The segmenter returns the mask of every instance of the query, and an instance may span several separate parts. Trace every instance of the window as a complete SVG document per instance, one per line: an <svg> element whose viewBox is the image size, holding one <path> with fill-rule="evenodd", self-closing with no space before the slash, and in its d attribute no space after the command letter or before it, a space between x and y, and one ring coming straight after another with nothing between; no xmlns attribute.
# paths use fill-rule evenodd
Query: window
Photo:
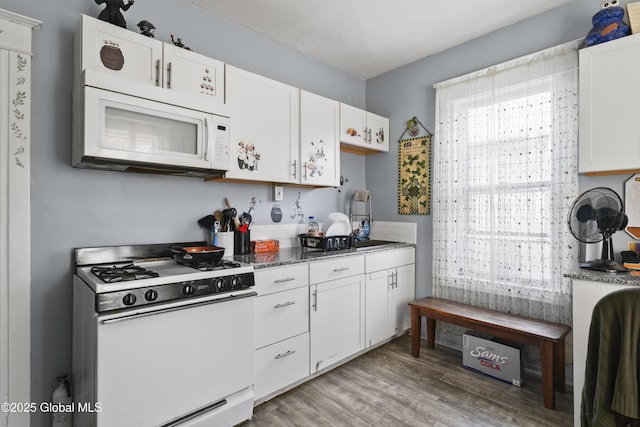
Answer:
<svg viewBox="0 0 640 427"><path fill-rule="evenodd" d="M437 85L437 108L436 141L434 146L433 213L434 231L433 258L434 294L449 299L508 312L565 323L570 323L571 301L570 283L562 274L577 262L577 243L572 238L566 225L567 211L578 192L577 177L577 145L578 117L577 94L577 51L574 43L554 48Z"/></svg>

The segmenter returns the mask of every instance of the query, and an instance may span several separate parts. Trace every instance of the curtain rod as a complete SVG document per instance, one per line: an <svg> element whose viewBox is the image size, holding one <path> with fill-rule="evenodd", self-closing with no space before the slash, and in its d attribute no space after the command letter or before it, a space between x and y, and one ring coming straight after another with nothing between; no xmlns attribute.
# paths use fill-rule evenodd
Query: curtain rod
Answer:
<svg viewBox="0 0 640 427"><path fill-rule="evenodd" d="M565 51L577 50L580 43L582 42L583 38L582 38L558 45L516 58L463 75L439 82L433 84L433 88L437 89L460 83L469 80L512 68L526 62L535 60L544 55L561 53Z"/></svg>

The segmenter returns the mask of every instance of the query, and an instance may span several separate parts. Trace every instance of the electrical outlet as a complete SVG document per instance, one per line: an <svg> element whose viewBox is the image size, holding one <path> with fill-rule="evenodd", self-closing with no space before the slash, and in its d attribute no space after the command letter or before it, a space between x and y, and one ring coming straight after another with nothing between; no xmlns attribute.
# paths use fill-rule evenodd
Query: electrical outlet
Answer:
<svg viewBox="0 0 640 427"><path fill-rule="evenodd" d="M273 195L274 201L283 201L284 195L284 193L283 186L279 185L274 185L273 190Z"/></svg>

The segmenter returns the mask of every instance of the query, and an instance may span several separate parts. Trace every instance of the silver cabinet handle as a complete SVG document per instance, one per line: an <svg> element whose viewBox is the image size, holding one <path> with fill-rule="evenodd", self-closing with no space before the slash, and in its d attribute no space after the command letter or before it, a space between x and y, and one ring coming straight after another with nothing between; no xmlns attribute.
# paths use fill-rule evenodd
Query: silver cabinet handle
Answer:
<svg viewBox="0 0 640 427"><path fill-rule="evenodd" d="M280 354L278 354L273 358L276 359L281 359L288 356L293 354L297 352L294 350L289 350L284 353Z"/></svg>
<svg viewBox="0 0 640 427"><path fill-rule="evenodd" d="M159 59L157 60L156 61L156 81L155 79L156 86L160 86L160 64L161 60Z"/></svg>
<svg viewBox="0 0 640 427"><path fill-rule="evenodd" d="M167 88L170 89L171 89L171 79L172 63L168 63L167 66Z"/></svg>
<svg viewBox="0 0 640 427"><path fill-rule="evenodd" d="M303 171L303 177L306 182L307 179L307 170L306 172L307 166L307 162L305 162L302 167Z"/></svg>
<svg viewBox="0 0 640 427"><path fill-rule="evenodd" d="M286 301L288 302L278 304L274 306L274 309L277 309L289 306L295 304L295 301Z"/></svg>
<svg viewBox="0 0 640 427"><path fill-rule="evenodd" d="M289 277L282 279L278 279L273 282L275 283L283 283L291 281L293 281L296 279L293 277Z"/></svg>
<svg viewBox="0 0 640 427"><path fill-rule="evenodd" d="M313 311L317 312L317 290L314 290L312 295L313 297L313 301L312 305Z"/></svg>
<svg viewBox="0 0 640 427"><path fill-rule="evenodd" d="M294 160L293 163L293 174L292 172L293 178L297 178L297 160Z"/></svg>
<svg viewBox="0 0 640 427"><path fill-rule="evenodd" d="M336 268L332 271L336 272L340 272L345 271L351 269L348 267L343 267L339 268Z"/></svg>
<svg viewBox="0 0 640 427"><path fill-rule="evenodd" d="M372 129L370 128L368 128L368 143L371 144L372 144L372 135L371 133Z"/></svg>

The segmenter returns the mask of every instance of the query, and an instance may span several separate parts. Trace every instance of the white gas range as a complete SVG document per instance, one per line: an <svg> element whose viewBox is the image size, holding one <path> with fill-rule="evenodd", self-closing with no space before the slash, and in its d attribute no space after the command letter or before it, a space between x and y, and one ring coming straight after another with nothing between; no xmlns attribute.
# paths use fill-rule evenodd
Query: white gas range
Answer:
<svg viewBox="0 0 640 427"><path fill-rule="evenodd" d="M178 264L171 256L174 244L75 249L76 268L74 277L73 354L74 424L85 426L181 426L232 426L252 417L253 401L254 278L252 266L225 260L214 265L191 266ZM203 242L177 244L178 246L203 245Z"/></svg>

